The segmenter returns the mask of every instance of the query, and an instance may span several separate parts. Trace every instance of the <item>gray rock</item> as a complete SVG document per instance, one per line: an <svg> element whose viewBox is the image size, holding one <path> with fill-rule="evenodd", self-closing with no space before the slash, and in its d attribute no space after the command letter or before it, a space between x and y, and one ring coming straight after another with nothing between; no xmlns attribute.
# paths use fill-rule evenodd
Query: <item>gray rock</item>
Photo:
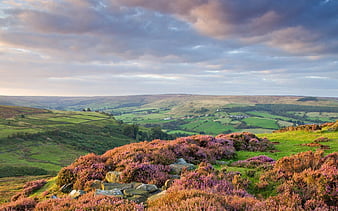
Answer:
<svg viewBox="0 0 338 211"><path fill-rule="evenodd" d="M183 158L179 158L176 163L177 164L183 165L188 164Z"/></svg>
<svg viewBox="0 0 338 211"><path fill-rule="evenodd" d="M127 183L128 184L116 183L102 183L101 188L103 190L109 190L118 189L122 190L124 189L133 188L133 184Z"/></svg>
<svg viewBox="0 0 338 211"><path fill-rule="evenodd" d="M147 200L147 196L141 195L134 195L131 197L126 198L137 203L140 203L148 201Z"/></svg>
<svg viewBox="0 0 338 211"><path fill-rule="evenodd" d="M193 164L189 164L189 163L182 165L184 164L178 164L174 163L176 164L171 164L169 165L171 169L171 174L173 174L180 175L184 169L189 170L194 170L196 168Z"/></svg>
<svg viewBox="0 0 338 211"><path fill-rule="evenodd" d="M91 188L96 189L101 189L102 187L102 181L98 180L93 180L95 181L91 184Z"/></svg>
<svg viewBox="0 0 338 211"><path fill-rule="evenodd" d="M152 193L158 190L158 187L156 185L152 184L143 184L141 185L136 188L137 190L141 190L148 191L150 193Z"/></svg>
<svg viewBox="0 0 338 211"><path fill-rule="evenodd" d="M149 192L145 190L137 189L125 189L124 191L123 189L123 194L128 197L130 197L134 195L141 195L148 196L149 194Z"/></svg>
<svg viewBox="0 0 338 211"><path fill-rule="evenodd" d="M73 183L68 183L70 184L66 184L62 186L59 190L64 193L70 193L73 189L72 190L73 186Z"/></svg>
<svg viewBox="0 0 338 211"><path fill-rule="evenodd" d="M107 173L105 177L105 180L110 183L117 183L121 182L121 177L120 179L121 172L115 171L111 171L107 172Z"/></svg>
<svg viewBox="0 0 338 211"><path fill-rule="evenodd" d="M85 194L86 192L82 190L72 190L69 194L70 197L76 199Z"/></svg>
<svg viewBox="0 0 338 211"><path fill-rule="evenodd" d="M230 163L226 161L222 161L216 160L215 164L218 165L226 165Z"/></svg>
<svg viewBox="0 0 338 211"><path fill-rule="evenodd" d="M123 194L121 190L120 189L106 190L102 190L98 189L95 191L95 195L103 195L110 196L123 197Z"/></svg>

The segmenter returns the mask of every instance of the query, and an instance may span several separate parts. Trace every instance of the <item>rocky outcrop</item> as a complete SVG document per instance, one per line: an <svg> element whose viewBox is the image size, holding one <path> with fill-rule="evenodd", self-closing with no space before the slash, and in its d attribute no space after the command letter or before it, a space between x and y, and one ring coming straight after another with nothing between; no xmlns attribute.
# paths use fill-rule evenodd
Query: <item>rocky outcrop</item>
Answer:
<svg viewBox="0 0 338 211"><path fill-rule="evenodd" d="M135 183L102 183L102 189L96 189L95 194L98 195L106 195L119 197L128 199L133 201L139 203L147 201L148 198L160 192L159 188L155 185L151 184Z"/></svg>

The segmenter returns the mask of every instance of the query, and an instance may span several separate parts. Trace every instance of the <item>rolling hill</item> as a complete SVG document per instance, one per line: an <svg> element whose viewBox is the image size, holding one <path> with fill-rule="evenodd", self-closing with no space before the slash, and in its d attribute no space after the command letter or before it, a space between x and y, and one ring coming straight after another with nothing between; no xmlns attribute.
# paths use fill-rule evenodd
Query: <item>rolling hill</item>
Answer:
<svg viewBox="0 0 338 211"><path fill-rule="evenodd" d="M9 105L27 105L38 108L80 111L87 108L108 113L113 114L116 119L129 123L136 124L147 127L155 127L160 126L170 134L181 136L196 134L205 134L216 135L220 133L226 133L238 131L248 131L256 133L268 133L283 127L305 124L331 122L338 119L338 98L290 96L218 96L196 95L141 95L139 96L95 97L14 97L4 96L0 97L0 104Z"/></svg>

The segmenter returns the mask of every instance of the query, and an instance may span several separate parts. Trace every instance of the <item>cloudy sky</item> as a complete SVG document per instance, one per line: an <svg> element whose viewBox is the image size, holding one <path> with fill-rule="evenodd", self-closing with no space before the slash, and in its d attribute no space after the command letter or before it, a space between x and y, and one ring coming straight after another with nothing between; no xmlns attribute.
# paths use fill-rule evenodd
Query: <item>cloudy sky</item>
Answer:
<svg viewBox="0 0 338 211"><path fill-rule="evenodd" d="M36 95L71 96L126 95L172 93L227 95L289 95L338 96L338 0L147 0L0 0L0 95Z"/></svg>

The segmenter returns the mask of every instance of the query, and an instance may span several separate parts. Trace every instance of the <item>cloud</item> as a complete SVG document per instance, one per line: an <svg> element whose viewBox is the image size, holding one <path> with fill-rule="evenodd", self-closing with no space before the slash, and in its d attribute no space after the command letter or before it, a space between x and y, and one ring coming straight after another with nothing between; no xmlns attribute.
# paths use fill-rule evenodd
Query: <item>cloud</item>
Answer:
<svg viewBox="0 0 338 211"><path fill-rule="evenodd" d="M320 83L324 80L330 84L330 95L336 95L337 85L338 14L336 10L338 1L304 0L295 1L243 0L174 0L170 1L130 0L5 0L0 3L0 91L11 93L22 92L25 88L33 92L57 95L69 94L71 89L72 95L113 95L155 93L176 93L181 92L203 94L279 94L304 93L306 89L314 89L311 83L316 83L316 93L324 92Z"/></svg>

